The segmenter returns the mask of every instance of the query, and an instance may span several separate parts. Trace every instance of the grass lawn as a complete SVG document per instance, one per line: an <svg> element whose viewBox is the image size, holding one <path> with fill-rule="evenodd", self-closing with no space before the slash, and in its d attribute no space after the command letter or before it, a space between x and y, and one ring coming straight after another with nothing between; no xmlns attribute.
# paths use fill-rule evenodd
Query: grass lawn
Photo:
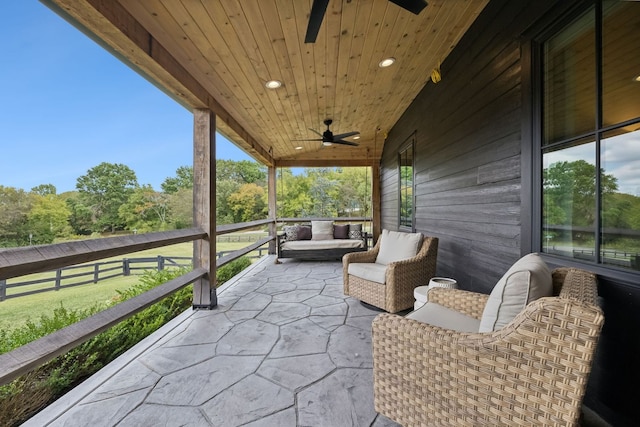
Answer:
<svg viewBox="0 0 640 427"><path fill-rule="evenodd" d="M43 314L51 315L54 309L62 305L68 309L81 309L110 300L117 295L117 291L124 291L137 282L137 275L143 271L137 271L128 276L120 276L89 284L61 289L57 291L49 291L10 299L0 302L0 329L12 329L24 325L27 320L38 321ZM100 261L119 260L126 258L135 258L165 256L191 257L194 245L190 242L160 248L147 250L102 260ZM55 272L49 272L30 275L7 280L7 284L26 281L55 277ZM247 246L251 242L217 242L216 251L223 251L236 250ZM52 282L23 287L8 289L7 295L40 288L53 287ZM72 273L79 273L83 271L94 271L90 266L85 269L79 269Z"/></svg>

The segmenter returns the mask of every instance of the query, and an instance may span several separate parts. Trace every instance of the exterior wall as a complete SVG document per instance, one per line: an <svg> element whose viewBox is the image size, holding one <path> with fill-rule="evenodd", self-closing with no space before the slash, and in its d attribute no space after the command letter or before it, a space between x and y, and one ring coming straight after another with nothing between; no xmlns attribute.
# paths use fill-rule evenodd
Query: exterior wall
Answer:
<svg viewBox="0 0 640 427"><path fill-rule="evenodd" d="M415 229L423 234L440 237L437 275L456 278L463 289L488 293L503 274L521 255L532 251L532 184L531 171L532 157L530 126L532 106L528 80L529 53L525 46L527 29L549 17L557 17L559 2L543 0L522 1L492 0L460 43L442 65L442 80L439 84L428 83L388 134L381 162L382 228L398 230L398 149L415 131ZM640 375L640 368L632 360L640 351L639 287L623 280L609 277L595 266L577 265L600 274L600 294L605 312L605 329L601 338L585 401L590 408L614 425L625 425L637 418L633 398ZM562 2L562 7L568 8L571 2Z"/></svg>

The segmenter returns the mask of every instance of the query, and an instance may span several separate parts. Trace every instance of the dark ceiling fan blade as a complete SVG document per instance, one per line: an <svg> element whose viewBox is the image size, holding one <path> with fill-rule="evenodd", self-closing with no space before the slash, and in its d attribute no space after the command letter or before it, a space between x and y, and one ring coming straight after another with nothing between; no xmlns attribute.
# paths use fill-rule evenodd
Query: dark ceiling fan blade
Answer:
<svg viewBox="0 0 640 427"><path fill-rule="evenodd" d="M309 19L307 30L304 42L307 43L313 43L315 42L327 8L329 0L314 0L310 14Z"/></svg>
<svg viewBox="0 0 640 427"><path fill-rule="evenodd" d="M322 137L324 136L323 134L313 129L309 128L309 130L310 130L318 135Z"/></svg>
<svg viewBox="0 0 640 427"><path fill-rule="evenodd" d="M334 139L338 140L341 139L356 135L357 135L361 132L356 131L352 131L352 132L343 133L343 134L334 135Z"/></svg>
<svg viewBox="0 0 640 427"><path fill-rule="evenodd" d="M318 138L314 139L294 139L290 141L323 141L323 138Z"/></svg>
<svg viewBox="0 0 640 427"><path fill-rule="evenodd" d="M399 6L417 15L427 6L427 2L423 0L388 0Z"/></svg>
<svg viewBox="0 0 640 427"><path fill-rule="evenodd" d="M354 142L344 140L340 139L341 140L336 140L332 141L332 143L337 144L347 145L352 146L358 146L358 144Z"/></svg>

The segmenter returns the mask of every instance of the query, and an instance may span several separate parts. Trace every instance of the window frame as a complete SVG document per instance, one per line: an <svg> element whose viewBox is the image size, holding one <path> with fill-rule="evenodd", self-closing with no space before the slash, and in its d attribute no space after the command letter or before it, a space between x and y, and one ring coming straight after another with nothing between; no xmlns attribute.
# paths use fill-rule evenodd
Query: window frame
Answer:
<svg viewBox="0 0 640 427"><path fill-rule="evenodd" d="M602 263L600 252L602 248L601 235L602 230L601 191L598 190L596 201L597 218L594 233L596 244L596 260L592 261L560 256L543 252L543 225L542 208L543 192L542 183L543 155L546 150L555 147L567 146L572 142L592 135L596 144L596 170L601 170L601 142L604 135L613 130L626 125L639 122L638 118L607 126L602 124L602 57L603 53L602 38L602 0L590 0L556 7L543 19L527 31L522 40L522 80L523 102L522 138L521 142L522 202L523 221L521 253L538 252L553 265L586 268L596 273L618 281L636 284L640 271ZM543 74L544 70L543 57L544 43L588 10L595 6L595 25L596 39L595 43L596 65L595 75L597 88L596 107L596 121L594 130L543 146ZM600 173L596 177L596 187L600 188Z"/></svg>
<svg viewBox="0 0 640 427"><path fill-rule="evenodd" d="M416 155L415 132L407 138L399 147L397 154L398 168L398 219L397 217L398 230L411 232L415 232L415 209L416 205L415 186L415 159ZM411 226L405 225L402 221L402 199L403 189L410 188L403 184L403 176L402 171L403 163L403 159L402 155L408 151L410 149L412 154L411 163L411 201Z"/></svg>

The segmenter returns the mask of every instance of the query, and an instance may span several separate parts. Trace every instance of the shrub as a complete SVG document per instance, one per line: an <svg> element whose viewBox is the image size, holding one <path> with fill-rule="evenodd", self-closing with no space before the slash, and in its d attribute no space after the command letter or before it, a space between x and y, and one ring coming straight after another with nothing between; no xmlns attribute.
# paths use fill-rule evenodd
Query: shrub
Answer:
<svg viewBox="0 0 640 427"><path fill-rule="evenodd" d="M218 269L216 273L217 283L218 287L240 272L246 268L251 265L251 260L246 257L241 257Z"/></svg>
<svg viewBox="0 0 640 427"><path fill-rule="evenodd" d="M0 426L13 426L25 421L39 410L100 369L170 320L190 307L192 303L192 286L187 286L131 317L115 325L109 329L42 366L0 388ZM118 291L118 296L108 303L98 304L83 310L67 310L62 305L54 310L53 316L42 315L38 324L30 321L25 325L10 332L0 329L0 355L77 322L102 310L113 304L132 298L174 278L186 273L187 269L168 269L160 271L146 271L139 279L138 283L124 291ZM218 269L216 275L219 286L251 264L248 258L242 257Z"/></svg>
<svg viewBox="0 0 640 427"><path fill-rule="evenodd" d="M192 302L192 292L190 286L179 291L105 331L37 369L0 388L0 425L12 426L24 421L40 409L101 368L174 317L190 307ZM9 333L0 330L0 340L3 352L11 350L91 315L106 307L102 305L83 310L67 310L62 307L55 309L52 317L42 316L38 324L30 323ZM127 290L119 293L119 300L129 299L173 278L185 273L184 268L179 270L149 271L142 275L139 283Z"/></svg>

